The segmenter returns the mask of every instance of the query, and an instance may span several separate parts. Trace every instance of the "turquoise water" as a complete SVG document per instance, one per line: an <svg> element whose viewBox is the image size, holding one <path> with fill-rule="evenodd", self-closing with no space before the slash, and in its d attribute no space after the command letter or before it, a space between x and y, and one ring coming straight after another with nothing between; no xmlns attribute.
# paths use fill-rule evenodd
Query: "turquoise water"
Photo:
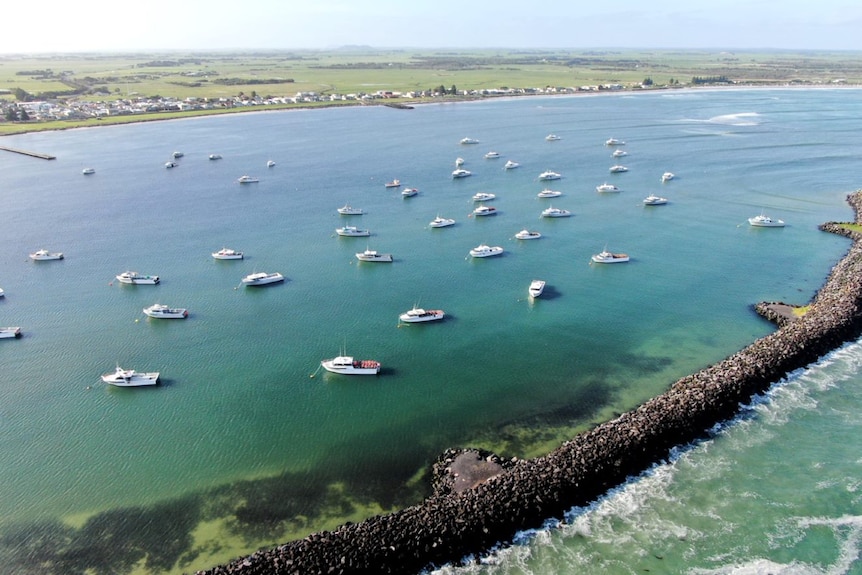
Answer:
<svg viewBox="0 0 862 575"><path fill-rule="evenodd" d="M676 379L736 350L774 329L750 310L760 300L809 301L848 241L815 229L819 222L852 218L844 197L859 186L852 167L859 159L862 117L857 90L739 90L526 99L417 107L409 112L382 107L250 114L10 137L3 144L55 154L51 162L5 153L0 156L0 288L0 325L21 325L24 338L0 342L0 558L13 565L27 554L78 567L98 557L118 573L148 568L154 572L189 571L325 526L416 501L423 494L422 469L447 446L481 444L508 456L528 456L558 444L559 438L659 393ZM653 546L664 525L634 525L613 540L630 511L606 511L633 497L637 513L664 515L670 498L677 513L718 514L712 506L733 503L734 513L747 514L751 478L731 476L733 457L771 479L759 442L756 448L704 446L576 516L574 526L536 535L533 545L514 548L491 572L556 573L577 556L606 555L603 547L578 549L581 540L622 552L607 572L637 571L631 538ZM749 537L718 522L693 520L709 545L664 542L665 570L716 569L769 556L731 552ZM787 423L770 428L759 411L713 444L745 443L761 433L787 434L767 451L781 452L791 486L847 463L844 452L829 450L814 474ZM839 533L834 548L856 545L855 527L840 523L858 504L838 482L821 499L834 500L836 527L816 525L780 543L804 541L809 531ZM342 351L384 363L377 378L345 378L318 371L319 361ZM98 380L116 365L161 373L163 385L150 389L113 389ZM415 303L448 312L444 322L398 327L397 316ZM241 277L254 271L280 271L288 281L259 290L239 287ZM184 321L149 320L140 309L157 302L190 309ZM626 140L628 174L610 174L610 136ZM162 276L159 286L121 286L113 276L128 269ZM469 218L476 191L494 192L497 217ZM630 254L631 263L612 266L589 265L589 257L605 247ZM395 255L393 264L359 264L352 254L367 247ZM826 412L805 411L831 435L854 434ZM745 219L763 212L789 223L782 229L753 229ZM500 258L470 260L466 252L481 242L507 249ZM826 364L822 369L841 391L859 378L851 367L835 375ZM371 238L341 238L333 232L347 222L371 229ZM209 254L225 245L247 252L244 261L214 261ZM42 247L67 254L60 262L31 262L26 254ZM407 200L382 184L396 177L421 193ZM765 505L754 514L784 524L785 505ZM545 297L530 302L526 288L536 276L548 281ZM549 205L570 209L574 217L547 221L538 216ZM475 175L455 182L449 176L459 155ZM511 237L524 226L544 233L539 241L519 242ZM645 208L640 200L653 191L670 199L669 205ZM452 228L430 229L426 224L438 214L458 220ZM364 216L340 217L335 209L348 202L367 211ZM563 180L545 184L535 177L547 168L563 173ZM596 194L594 187L607 180L623 188L620 194ZM175 170L162 168L174 149L186 152ZM535 198L545 186L565 193L555 201ZM241 186L234 179L243 174L259 175L261 183ZM590 537L599 522L609 522L611 534ZM718 483L728 490L720 502L712 502ZM503 170L505 159L520 161L521 169ZM465 135L481 140L477 146L458 145ZM482 159L489 149L501 153L499 161ZM165 531L178 543L164 551ZM795 556L768 559L794 565ZM665 170L678 178L661 184ZM111 533L106 543L90 535Z"/></svg>

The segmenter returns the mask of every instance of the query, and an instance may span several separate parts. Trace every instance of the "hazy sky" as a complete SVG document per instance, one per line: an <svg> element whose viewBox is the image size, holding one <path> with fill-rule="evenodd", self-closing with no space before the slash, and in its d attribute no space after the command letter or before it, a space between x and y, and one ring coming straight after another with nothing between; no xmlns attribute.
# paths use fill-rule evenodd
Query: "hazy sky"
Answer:
<svg viewBox="0 0 862 575"><path fill-rule="evenodd" d="M212 49L326 49L352 44L384 48L467 48L490 47L533 48L749 48L862 50L862 2L855 0L309 0L189 0L122 2L103 0L43 0L34 4L16 3L4 11L4 23L0 41L0 53Z"/></svg>

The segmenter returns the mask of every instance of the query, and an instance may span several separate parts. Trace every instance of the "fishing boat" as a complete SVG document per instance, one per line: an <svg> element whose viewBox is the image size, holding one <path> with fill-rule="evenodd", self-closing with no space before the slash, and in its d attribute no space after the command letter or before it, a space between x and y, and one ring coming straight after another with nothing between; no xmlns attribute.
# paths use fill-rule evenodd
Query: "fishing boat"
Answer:
<svg viewBox="0 0 862 575"><path fill-rule="evenodd" d="M133 271L126 271L116 276L116 279L120 282L126 284L131 284L138 285L136 284L153 285L157 284L161 281L158 275L143 275Z"/></svg>
<svg viewBox="0 0 862 575"><path fill-rule="evenodd" d="M134 370L126 369L117 366L115 372L102 375L101 380L106 383L120 387L127 387L148 386L157 384L160 376L159 372L153 372L139 373Z"/></svg>
<svg viewBox="0 0 862 575"><path fill-rule="evenodd" d="M442 310L428 310L414 306L412 309L399 315L399 320L406 323L415 323L442 320L446 313Z"/></svg>
<svg viewBox="0 0 862 575"><path fill-rule="evenodd" d="M401 183L399 179L395 179L386 183L383 185L387 188L396 188L401 186Z"/></svg>
<svg viewBox="0 0 862 575"><path fill-rule="evenodd" d="M379 374L381 367L380 361L372 360L357 360L350 356L346 356L342 355L334 358L321 361L321 366L329 372L347 375L375 375Z"/></svg>
<svg viewBox="0 0 862 575"><path fill-rule="evenodd" d="M161 304L155 304L145 308L143 308L143 313L152 318L169 319L185 319L188 315L188 311L184 308L170 308L169 306Z"/></svg>
<svg viewBox="0 0 862 575"><path fill-rule="evenodd" d="M342 215L362 215L364 211L360 208L355 208L349 205L350 204L345 204L345 205L337 209L337 212Z"/></svg>
<svg viewBox="0 0 862 575"><path fill-rule="evenodd" d="M366 249L365 251L355 254L355 256L359 261L372 262L391 263L393 261L393 257L391 253L379 253L374 250Z"/></svg>
<svg viewBox="0 0 862 575"><path fill-rule="evenodd" d="M226 247L211 254L214 259L224 260L228 260L243 259L244 255L243 252L234 250Z"/></svg>
<svg viewBox="0 0 862 575"><path fill-rule="evenodd" d="M592 262L599 263L621 263L628 262L630 259L628 255L624 253L612 253L606 249L601 252L592 256L591 258Z"/></svg>

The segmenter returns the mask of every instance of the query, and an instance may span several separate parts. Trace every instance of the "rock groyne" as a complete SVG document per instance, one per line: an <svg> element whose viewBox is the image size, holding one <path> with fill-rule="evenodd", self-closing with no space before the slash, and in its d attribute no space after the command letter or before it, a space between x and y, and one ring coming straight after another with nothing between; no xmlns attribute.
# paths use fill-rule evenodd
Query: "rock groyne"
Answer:
<svg viewBox="0 0 862 575"><path fill-rule="evenodd" d="M448 450L435 464L435 493L421 504L309 536L200 573L208 575L237 574L351 574L416 573L427 567L459 561L467 555L483 553L503 542L509 542L518 530L539 527L546 519L558 517L574 506L589 504L612 487L667 457L673 447L697 440L716 424L734 416L742 405L792 371L813 363L830 351L862 335L862 247L859 235L836 224L825 224L820 228L850 237L853 241L847 254L834 267L806 313L790 321L780 322L777 330L718 363L678 380L665 392L634 409L573 438L549 454L535 459L503 461L489 453ZM847 197L859 222L862 211L862 190ZM470 470L470 462L477 462L474 481L455 481Z"/></svg>

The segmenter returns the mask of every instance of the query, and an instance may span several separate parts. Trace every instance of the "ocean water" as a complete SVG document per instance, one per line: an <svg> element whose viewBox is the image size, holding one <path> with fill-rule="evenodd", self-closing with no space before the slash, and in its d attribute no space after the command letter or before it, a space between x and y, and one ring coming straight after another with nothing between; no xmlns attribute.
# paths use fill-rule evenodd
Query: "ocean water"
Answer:
<svg viewBox="0 0 862 575"><path fill-rule="evenodd" d="M425 494L427 465L447 446L481 446L507 456L528 457L551 449L566 437L664 390L675 379L720 359L775 329L751 311L757 300L809 301L848 246L847 240L817 231L819 222L852 219L845 195L858 188L853 169L862 148L862 107L857 89L691 91L525 99L423 106L408 111L380 107L248 114L8 137L3 145L55 154L54 162L0 153L0 288L0 325L21 325L24 338L0 341L0 572L186 573L319 529L416 502ZM850 573L859 571L858 424L860 344L852 344L810 369L794 375L709 441L689 449L552 528L525 534L519 544L460 570L493 573L636 572L701 573ZM380 377L348 378L319 371L319 361L342 352L384 363ZM163 373L157 388L115 389L98 381L116 366ZM415 305L446 310L444 322L398 327L397 315ZM288 281L262 289L242 288L238 280L252 271L281 271ZM150 320L140 310L154 302L190 309L184 321ZM493 191L499 215L473 219L471 195ZM159 286L122 286L113 277L126 269L162 277ZM625 140L627 174L609 174L611 136ZM604 247L631 255L629 264L602 266L588 263ZM393 264L358 263L353 254L367 248L394 253ZM506 248L502 257L473 261L466 252L481 242ZM762 212L788 222L782 229L754 229L745 220ZM333 230L348 223L371 229L370 238L338 238ZM246 252L243 261L214 261L209 254L226 245ZM67 254L63 261L33 262L26 255L42 247ZM421 192L409 200L382 185L394 177ZM534 277L549 283L543 298L531 302L525 291ZM571 218L542 219L539 212L550 205L572 210ZM463 157L473 177L452 181L455 157ZM543 232L540 240L519 242L511 236L524 227ZM430 229L426 224L438 214L458 220L452 228ZM363 216L340 217L335 210L346 202L366 210ZM669 199L666 206L644 207L641 200L652 191ZM618 194L597 194L594 187L608 180L623 188ZM162 167L176 149L186 153L175 170ZM563 173L559 182L536 181L546 168ZM535 197L546 186L564 193L553 201ZM242 173L261 177L258 184L236 184ZM506 158L521 162L517 170L503 170ZM459 145L465 135L481 140L477 146ZM661 184L665 170L678 177ZM483 159L493 149L502 159Z"/></svg>

